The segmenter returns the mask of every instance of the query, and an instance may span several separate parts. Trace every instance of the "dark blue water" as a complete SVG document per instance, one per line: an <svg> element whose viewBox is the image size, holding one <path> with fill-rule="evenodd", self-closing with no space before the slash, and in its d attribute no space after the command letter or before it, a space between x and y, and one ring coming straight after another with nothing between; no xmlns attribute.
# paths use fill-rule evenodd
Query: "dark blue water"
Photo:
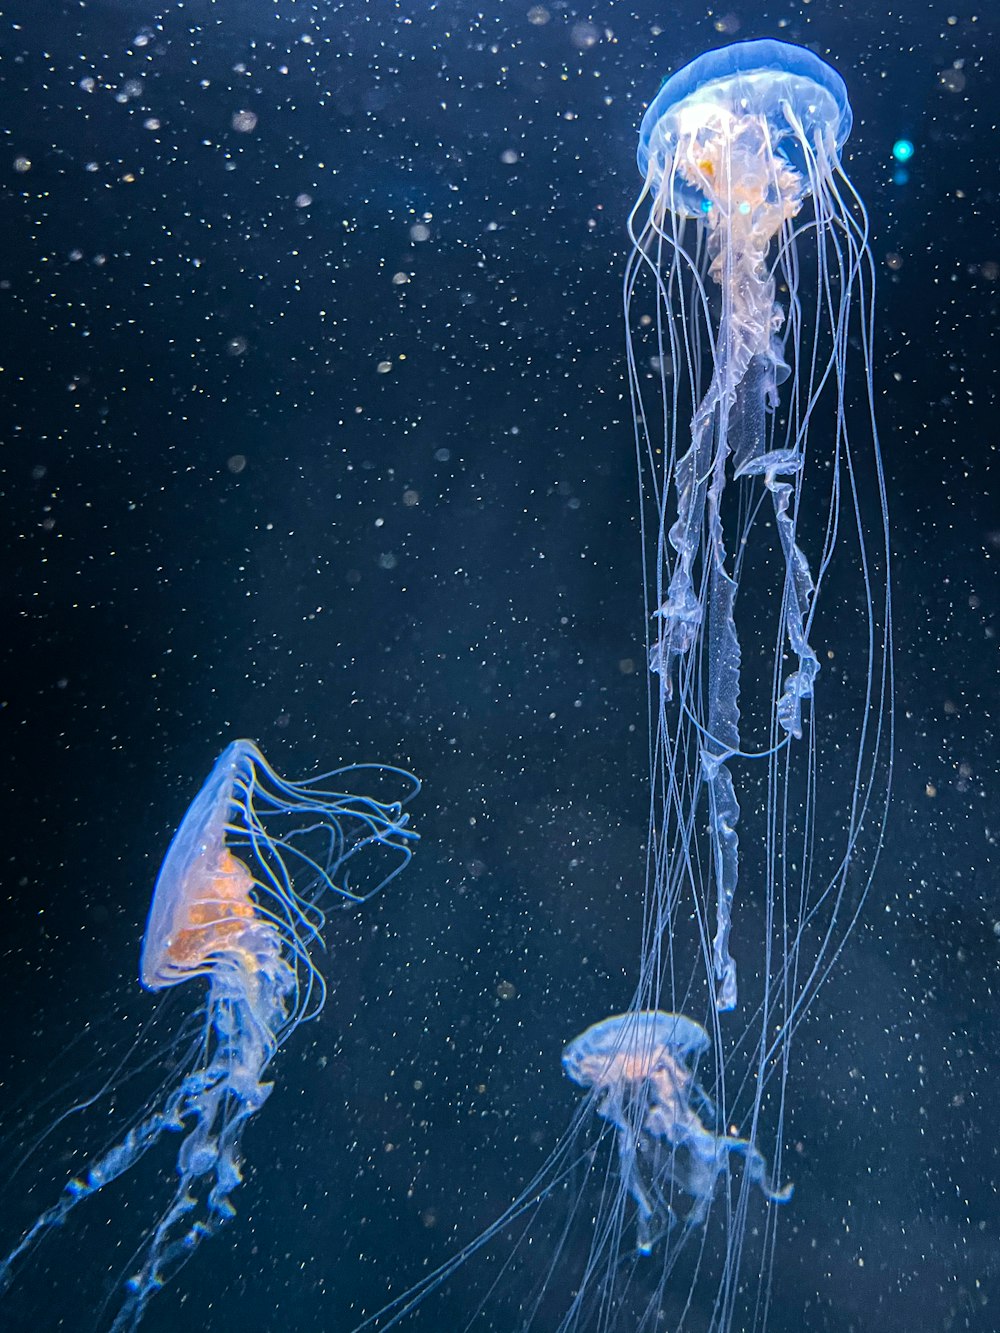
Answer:
<svg viewBox="0 0 1000 1333"><path fill-rule="evenodd" d="M425 781L415 819L423 840L412 867L365 911L336 913L327 932L330 998L321 1021L298 1032L275 1066L276 1092L250 1130L238 1218L151 1305L147 1328L343 1333L492 1220L545 1158L577 1103L558 1061L565 1040L628 1002L636 976L647 803L641 558L620 304L637 121L665 74L721 41L766 35L812 46L845 76L856 118L845 161L870 211L879 281L876 378L896 559L898 759L887 845L865 915L799 1037L785 1136L797 1193L781 1223L770 1328L776 1331L997 1328L997 900L1000 479L997 475L996 15L990 5L776 4L686 4L352 3L15 0L2 6L2 283L3 743L8 768L2 889L4 1249L78 1166L77 1146L101 1147L118 1123L106 1113L61 1127L14 1176L21 1150L73 1097L93 1091L158 1009L135 980L141 934L155 873L172 831L223 745L246 734L291 775L365 759L401 764ZM40 1254L5 1303L5 1329L92 1329L170 1180L169 1153L87 1206ZM516 1330L518 1297L547 1266L544 1230L502 1296L487 1296L505 1251L466 1270L420 1327L462 1328L488 1297L477 1329ZM109 1110L127 1118L156 1082L147 1070L122 1083ZM903 136L916 146L904 181L891 149Z"/></svg>

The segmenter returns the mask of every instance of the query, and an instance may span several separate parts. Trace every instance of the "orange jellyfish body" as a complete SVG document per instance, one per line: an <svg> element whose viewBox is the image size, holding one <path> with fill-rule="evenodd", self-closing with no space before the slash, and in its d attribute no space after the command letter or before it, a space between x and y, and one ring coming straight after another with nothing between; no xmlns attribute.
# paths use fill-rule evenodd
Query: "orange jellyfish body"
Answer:
<svg viewBox="0 0 1000 1333"><path fill-rule="evenodd" d="M185 887L182 923L167 940L167 956L170 968L185 975L202 970L220 951L248 953L238 945L247 921L255 917L255 908L249 894L254 882L246 867L228 849L222 848L214 866L197 866L198 872Z"/></svg>
<svg viewBox="0 0 1000 1333"><path fill-rule="evenodd" d="M158 990L209 971L214 961L225 953L253 971L257 963L246 941L248 929L260 916L252 895L255 881L247 867L226 846L225 837L241 755L230 746L222 756L176 832L158 877L148 919L141 962L141 980L148 989Z"/></svg>

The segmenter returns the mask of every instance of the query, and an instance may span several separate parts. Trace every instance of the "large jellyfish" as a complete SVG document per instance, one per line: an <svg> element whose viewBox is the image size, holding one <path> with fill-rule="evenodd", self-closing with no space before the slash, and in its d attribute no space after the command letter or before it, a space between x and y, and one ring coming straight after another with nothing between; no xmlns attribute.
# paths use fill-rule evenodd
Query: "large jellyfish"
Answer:
<svg viewBox="0 0 1000 1333"><path fill-rule="evenodd" d="M143 985L154 992L204 977L208 984L197 1035L157 1101L147 1104L115 1144L81 1167L0 1264L0 1293L8 1287L20 1262L83 1201L123 1175L167 1134L179 1134L173 1198L141 1238L113 1328L118 1333L136 1328L151 1298L200 1245L233 1215L232 1195L241 1181L241 1136L248 1120L259 1111L274 1086L264 1078L272 1058L291 1032L322 1009L326 987L309 950L320 944L328 895L361 902L394 877L410 858L415 835L401 806L347 793L343 783L366 771L361 765L297 782L280 778L252 741L238 740L224 750L176 831L158 875L144 937L140 971ZM356 858L365 848L377 853L365 876ZM393 769L409 788L407 798L418 788L414 778Z"/></svg>
<svg viewBox="0 0 1000 1333"><path fill-rule="evenodd" d="M646 571L652 630L648 659L654 676L655 783L661 798L653 879L664 908L685 883L708 883L712 896L712 962L720 1011L737 1004L737 967L730 947L739 873L737 768L758 764L769 770L768 862L753 871L768 880L796 865L800 920L817 932L814 893L834 907L866 817L882 818L885 790L872 787L882 754L888 685L888 552L884 484L871 403L871 266L865 211L842 171L840 154L853 120L843 80L812 52L774 41L755 41L707 53L667 80L642 119L638 162L646 183L629 225L635 248L624 283L637 440L646 475L651 559ZM850 786L842 851L832 860L832 880L822 886L812 836L816 796L818 638L821 588L838 545L854 547L861 577L852 635L861 672L846 683L861 698L849 731L830 740L857 754ZM797 792L790 787L796 746L806 752ZM847 376L852 339L860 352L857 382ZM801 858L789 856L788 835L800 831ZM842 697L845 684L834 676L828 687ZM800 828L794 831L788 801L795 802ZM839 648L827 631L831 661Z"/></svg>
<svg viewBox="0 0 1000 1333"><path fill-rule="evenodd" d="M572 1124L548 1162L496 1225L382 1314L383 1328L410 1311L486 1241L517 1224L521 1257L543 1250L541 1217L570 1199L534 1289L504 1326L541 1331L764 1330L779 1269L778 1218L798 1209L781 1158L795 1130L795 1101L788 1094L794 1037L837 959L872 882L886 814L892 763L891 612L886 494L873 405L874 274L865 208L845 174L841 155L853 120L843 80L811 51L775 41L752 41L706 53L667 79L643 116L637 157L644 184L628 223L633 249L623 281L628 360L640 476L650 676L650 819L637 980L626 1012L590 1028L566 1047L564 1068L586 1091Z"/></svg>

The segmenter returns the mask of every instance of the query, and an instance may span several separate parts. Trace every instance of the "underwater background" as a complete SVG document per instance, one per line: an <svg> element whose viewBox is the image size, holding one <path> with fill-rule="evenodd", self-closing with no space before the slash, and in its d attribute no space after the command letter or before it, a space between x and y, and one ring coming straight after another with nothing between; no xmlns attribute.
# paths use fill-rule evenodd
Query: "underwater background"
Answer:
<svg viewBox="0 0 1000 1333"><path fill-rule="evenodd" d="M999 10L984 3L573 3L277 0L1 0L0 9L3 606L1 742L7 765L0 919L3 983L0 1065L4 1237L11 1244L79 1163L76 1121L60 1123L17 1171L24 1150L64 1108L103 1086L141 1032L169 1037L171 1014L136 981L139 945L155 874L172 832L226 742L248 735L291 777L365 759L410 767L425 783L411 816L423 839L407 872L364 909L333 912L326 934L327 1009L278 1056L275 1092L246 1135L247 1173L234 1221L153 1301L143 1328L344 1333L492 1222L545 1159L579 1101L558 1062L565 1041L629 1001L637 974L648 798L643 609L637 490L621 308L626 216L638 192L636 125L664 76L711 46L763 35L810 46L845 77L856 119L844 162L869 210L879 284L874 372L895 555L897 760L887 841L865 913L801 1031L787 1102L785 1157L797 1191L780 1225L770 1330L995 1330L1000 1324L997 1133L1000 900L997 893L1000 495L997 455ZM166 1151L90 1202L42 1251L4 1301L4 1329L82 1330L107 1324L102 1313L173 1164ZM492 1295L505 1247L470 1264L411 1326L445 1329L515 1330L516 1291L545 1270L544 1230ZM161 1068L133 1061L110 1106L125 1117L156 1087ZM90 1118L90 1147L110 1131Z"/></svg>

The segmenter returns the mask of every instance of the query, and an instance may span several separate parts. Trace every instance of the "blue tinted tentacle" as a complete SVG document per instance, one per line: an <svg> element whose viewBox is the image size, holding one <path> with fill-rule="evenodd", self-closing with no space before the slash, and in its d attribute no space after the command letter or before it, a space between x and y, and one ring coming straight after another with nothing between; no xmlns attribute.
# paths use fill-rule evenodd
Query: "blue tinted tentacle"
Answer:
<svg viewBox="0 0 1000 1333"><path fill-rule="evenodd" d="M766 1199L771 1202L782 1204L791 1200L795 1187L789 1182L781 1188L775 1185L764 1155L751 1140L721 1134L716 1140L721 1170L726 1156L735 1152L744 1157L747 1179L753 1184L757 1185Z"/></svg>
<svg viewBox="0 0 1000 1333"><path fill-rule="evenodd" d="M737 999L736 966L729 949L733 903L737 887L739 854L737 826L740 812L732 777L725 760L740 748L739 705L741 653L734 615L736 584L725 569L726 556L720 510L727 450L721 449L709 498L709 539L711 554L711 569L709 593L708 682L708 740L700 752L702 774L708 790L710 836L712 841L716 894L716 931L713 942L713 961L717 984L716 1004L721 1011L734 1009Z"/></svg>
<svg viewBox="0 0 1000 1333"><path fill-rule="evenodd" d="M729 948L732 922L732 910L738 881L739 857L737 825L740 813L731 772L727 766L702 751L703 772L709 795L709 830L712 841L716 892L716 930L712 944L714 970L717 983L716 1004L720 1011L730 1011L735 1008L738 994L736 965Z"/></svg>
<svg viewBox="0 0 1000 1333"><path fill-rule="evenodd" d="M807 637L806 623L815 587L806 557L796 542L794 517L788 512L794 488L790 482L777 480L783 469L779 466L765 471L765 483L773 498L776 523L786 563L786 582L784 608L785 628L791 648L798 658L797 668L786 677L782 694L777 703L777 721L785 732L799 739L802 734L802 702L812 699L815 679L820 669L819 660ZM797 456L796 469L801 466L801 456Z"/></svg>
<svg viewBox="0 0 1000 1333"><path fill-rule="evenodd" d="M789 644L797 659L796 669L787 676L776 707L776 719L785 733L800 739L802 732L802 702L813 697L813 686L820 669L819 659L808 641L807 624L815 588L806 556L796 542L796 516L791 510L796 485L784 479L801 473L804 461L801 448L766 449L765 412L777 404L777 379L775 355L756 357L749 370L734 415L734 476L739 477L762 476L771 497L786 570L783 621Z"/></svg>
<svg viewBox="0 0 1000 1333"><path fill-rule="evenodd" d="M157 1142L164 1132L179 1130L182 1126L180 1107L184 1096L180 1093L172 1096L163 1108L146 1117L129 1131L121 1141L95 1160L65 1185L56 1203L42 1213L21 1240L0 1263L0 1291L6 1289L12 1280L14 1267L19 1259L26 1253L51 1229L62 1224L76 1205L119 1177L129 1169Z"/></svg>
<svg viewBox="0 0 1000 1333"><path fill-rule="evenodd" d="M185 1094L177 1118L190 1126L178 1150L177 1163L179 1178L171 1204L141 1248L141 1267L126 1283L126 1296L111 1333L130 1333L139 1323L150 1300L199 1245L235 1215L230 1196L242 1181L239 1153L244 1124L263 1106L273 1086L261 1080L287 1018L286 1000L292 985L292 971L281 959L273 959L271 967L249 975L237 968L222 968L214 975L209 1000L210 1023L217 1042L208 1068L195 1080L185 1080Z"/></svg>
<svg viewBox="0 0 1000 1333"><path fill-rule="evenodd" d="M762 1153L754 1144L748 1142L743 1149L747 1173L751 1182L758 1185L764 1195L770 1202L785 1203L791 1200L795 1188L790 1182L780 1187L776 1185Z"/></svg>
<svg viewBox="0 0 1000 1333"><path fill-rule="evenodd" d="M700 549L709 477L712 471L712 458L718 397L715 382L692 420L691 446L676 464L674 479L677 499L677 518L669 530L668 539L677 556L665 596L655 614L660 623L656 639L650 651L650 669L659 676L664 697L672 699L674 662L687 652L697 636L702 622L702 607L693 579L693 568Z"/></svg>

